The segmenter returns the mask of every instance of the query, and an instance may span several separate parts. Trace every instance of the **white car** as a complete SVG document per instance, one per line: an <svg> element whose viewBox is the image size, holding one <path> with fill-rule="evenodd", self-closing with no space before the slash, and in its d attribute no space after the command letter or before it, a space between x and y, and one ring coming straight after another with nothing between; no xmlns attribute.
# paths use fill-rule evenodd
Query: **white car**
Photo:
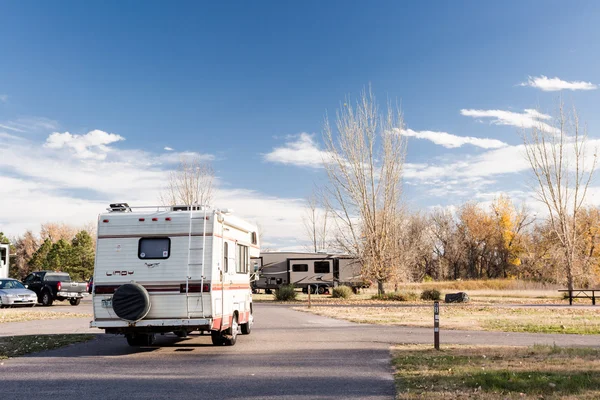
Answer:
<svg viewBox="0 0 600 400"><path fill-rule="evenodd" d="M0 308L16 306L25 306L34 307L37 303L37 297L36 293L25 288L23 284L17 280L13 279L0 279Z"/></svg>

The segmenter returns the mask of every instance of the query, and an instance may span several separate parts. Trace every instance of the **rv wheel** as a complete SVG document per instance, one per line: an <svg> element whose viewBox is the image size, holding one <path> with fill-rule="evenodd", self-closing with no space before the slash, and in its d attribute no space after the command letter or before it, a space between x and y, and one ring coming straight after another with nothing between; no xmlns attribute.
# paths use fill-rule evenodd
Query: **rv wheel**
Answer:
<svg viewBox="0 0 600 400"><path fill-rule="evenodd" d="M211 332L211 338L213 345L217 346L221 346L224 345L224 339L222 334L220 331L216 331L214 330L212 331Z"/></svg>
<svg viewBox="0 0 600 400"><path fill-rule="evenodd" d="M326 293L325 292L327 291L327 287L325 286L318 286L317 291L317 293L321 295Z"/></svg>
<svg viewBox="0 0 600 400"><path fill-rule="evenodd" d="M248 320L248 322L240 325L242 334L247 335L251 333L251 332L253 321L252 309L251 308Z"/></svg>
<svg viewBox="0 0 600 400"><path fill-rule="evenodd" d="M230 328L227 330L227 334L224 337L224 341L225 345L230 346L231 346L235 345L239 329L238 320L237 314L234 314L232 319L232 323Z"/></svg>

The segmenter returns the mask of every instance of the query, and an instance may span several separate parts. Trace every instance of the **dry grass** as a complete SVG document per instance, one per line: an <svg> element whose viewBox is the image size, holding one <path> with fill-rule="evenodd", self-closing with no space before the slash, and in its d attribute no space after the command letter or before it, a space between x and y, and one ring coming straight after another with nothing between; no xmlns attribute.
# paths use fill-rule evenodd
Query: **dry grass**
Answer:
<svg viewBox="0 0 600 400"><path fill-rule="evenodd" d="M580 348L560 348L553 346L536 346L529 348L515 347L467 346L444 346L440 352L424 345L397 346L392 351L395 372L398 399L459 399L470 398L493 399L600 399L600 349Z"/></svg>
<svg viewBox="0 0 600 400"><path fill-rule="evenodd" d="M600 334L600 309L581 309L550 307L537 308L521 307L507 307L485 306L473 304L455 305L448 305L440 304L440 328L445 329L545 333L586 334ZM296 310L310 312L319 315L361 323L404 326L431 327L433 319L433 310L431 305L425 306L397 307L384 306L374 307L351 306L347 307L329 307L323 306L310 308L296 306Z"/></svg>
<svg viewBox="0 0 600 400"><path fill-rule="evenodd" d="M58 334L56 335L32 335L22 336L0 337L0 359L12 357L16 357L31 353L54 349L66 346L70 344L92 340L96 336L87 334Z"/></svg>
<svg viewBox="0 0 600 400"><path fill-rule="evenodd" d="M567 304L567 300L563 300L563 295L557 291L560 287L556 285L549 285L541 283L508 279L500 280L460 281L451 281L416 283L409 283L398 286L399 292L415 292L419 294L424 290L440 290L442 301L445 294L463 291L467 292L472 303L483 304ZM378 293L375 288L362 289L361 294L353 295L347 299L335 299L328 295L311 295L311 302L315 304L384 304L390 301L373 300L372 297ZM265 294L253 294L253 300L257 302L274 302L274 296ZM297 304L305 304L308 300L308 295L299 292L296 300ZM575 302L579 304L592 304L590 299L576 299ZM386 287L387 292L393 292L394 288L391 284ZM424 302L417 301L413 304L424 304Z"/></svg>
<svg viewBox="0 0 600 400"><path fill-rule="evenodd" d="M19 322L38 320L60 319L69 318L77 318L92 317L92 315L88 313L71 313L47 311L36 311L33 309L27 308L29 309L6 309L0 310L0 323Z"/></svg>

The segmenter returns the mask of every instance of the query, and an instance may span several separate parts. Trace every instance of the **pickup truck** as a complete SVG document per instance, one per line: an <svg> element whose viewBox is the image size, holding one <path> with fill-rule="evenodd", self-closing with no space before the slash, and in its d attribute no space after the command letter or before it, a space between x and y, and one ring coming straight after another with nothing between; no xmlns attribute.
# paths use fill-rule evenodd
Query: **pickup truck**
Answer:
<svg viewBox="0 0 600 400"><path fill-rule="evenodd" d="M38 302L45 306L50 306L56 300L61 301L68 300L72 306L76 306L80 304L81 299L87 294L87 282L72 282L68 273L51 271L38 271L30 274L22 281L27 289L34 291L37 294Z"/></svg>

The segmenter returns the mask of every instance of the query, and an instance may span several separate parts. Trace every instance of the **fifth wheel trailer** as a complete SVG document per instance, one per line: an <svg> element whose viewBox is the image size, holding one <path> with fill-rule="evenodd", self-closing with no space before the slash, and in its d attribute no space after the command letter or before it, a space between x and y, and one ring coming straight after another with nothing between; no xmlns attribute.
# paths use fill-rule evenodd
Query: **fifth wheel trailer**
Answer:
<svg viewBox="0 0 600 400"><path fill-rule="evenodd" d="M306 292L310 289L312 293L324 294L331 287L342 285L350 286L355 291L363 287L368 287L369 283L361 278L361 265L356 259L347 256L322 253L283 252L262 252L259 257L253 259L254 278L252 282L252 287L254 291L264 290L269 292L278 288L283 285L292 284Z"/></svg>

